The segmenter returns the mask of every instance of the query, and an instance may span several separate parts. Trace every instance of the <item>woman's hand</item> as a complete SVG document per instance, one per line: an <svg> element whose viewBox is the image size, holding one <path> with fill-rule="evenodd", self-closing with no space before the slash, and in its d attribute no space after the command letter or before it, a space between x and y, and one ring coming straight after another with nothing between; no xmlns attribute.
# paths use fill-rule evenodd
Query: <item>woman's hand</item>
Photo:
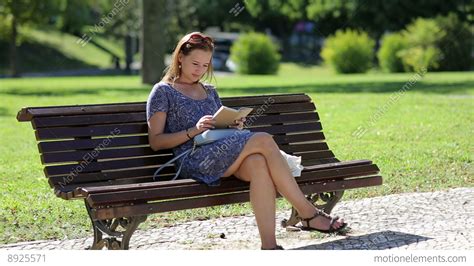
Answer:
<svg viewBox="0 0 474 266"><path fill-rule="evenodd" d="M192 132L193 136L197 135L209 129L214 129L215 127L215 122L216 122L212 117L212 115L207 115L200 118L200 119L196 124L194 128L192 128Z"/></svg>
<svg viewBox="0 0 474 266"><path fill-rule="evenodd" d="M244 128L244 124L246 120L246 119L244 116L243 118L233 121L236 123L232 125L227 126L230 128L233 128L241 130Z"/></svg>

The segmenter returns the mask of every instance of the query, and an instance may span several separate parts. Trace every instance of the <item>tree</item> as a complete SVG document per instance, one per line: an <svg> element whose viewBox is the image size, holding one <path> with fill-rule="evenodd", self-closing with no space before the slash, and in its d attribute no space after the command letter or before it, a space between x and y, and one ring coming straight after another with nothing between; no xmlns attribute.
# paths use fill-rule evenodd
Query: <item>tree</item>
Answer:
<svg viewBox="0 0 474 266"><path fill-rule="evenodd" d="M164 69L165 44L163 40L164 34L166 10L166 0L143 0L142 5L142 10L141 53L141 72L142 82L148 84L153 84L158 82Z"/></svg>
<svg viewBox="0 0 474 266"><path fill-rule="evenodd" d="M266 30L267 28L271 29L272 33L279 37L284 38L290 35L297 21L306 19L306 13L305 11L308 0L291 0L287 1L283 0L246 0L245 3L248 11L254 19L256 29L262 31Z"/></svg>
<svg viewBox="0 0 474 266"><path fill-rule="evenodd" d="M83 0L81 1L65 0L65 5L63 9L57 26L63 32L71 33L75 35L80 36L84 26L89 25L93 25L96 21L94 14L95 10L93 0Z"/></svg>
<svg viewBox="0 0 474 266"><path fill-rule="evenodd" d="M295 29L295 25L300 21L306 21L306 7L308 3L308 0L246 0L245 3L248 10L253 19L251 20L253 28L258 31L265 32L271 31L271 34L279 38L281 42L280 50L283 54L283 58L287 59L291 59L295 56L301 58L308 58L304 55L312 52L311 50L315 48L313 40L303 40L301 33L298 37L299 44L296 49L290 44L290 37ZM313 48L308 48L308 46Z"/></svg>
<svg viewBox="0 0 474 266"><path fill-rule="evenodd" d="M162 0L155 3L147 3L147 0L143 0L142 17L141 53L142 59L142 81L145 83L153 83L158 81L164 68L163 59L166 52L171 53L178 40L185 34L194 31L203 31L212 26L216 26L224 30L236 29L248 22L250 17L247 12L236 13L232 13L232 9L237 3L232 0L213 1L201 0L182 0L178 1L170 0ZM240 6L244 7L243 2ZM153 7L154 11L150 12Z"/></svg>
<svg viewBox="0 0 474 266"><path fill-rule="evenodd" d="M62 6L64 6L64 1L60 0L45 0L41 1L31 0L0 0L0 19L7 19L10 25L10 50L9 54L10 62L10 72L13 77L18 77L19 75L17 48L18 46L18 30L22 25L33 24L39 25L49 23L52 17L59 14Z"/></svg>
<svg viewBox="0 0 474 266"><path fill-rule="evenodd" d="M110 25L104 29L104 35L111 36L117 39L120 39L124 41L125 67L125 73L130 74L131 72L131 64L133 61L133 57L136 51L134 47L137 42L138 42L140 29L140 15L141 10L140 1L129 1L126 6L116 15ZM110 11L114 6L109 6Z"/></svg>
<svg viewBox="0 0 474 266"><path fill-rule="evenodd" d="M474 5L472 1L456 0L451 1L439 0L398 0L388 1L378 0L374 1L360 0L308 0L307 13L308 18L318 23L319 32L326 36L341 28L352 28L361 29L368 32L372 36L379 38L385 31L397 31L402 29L416 18L420 17L425 18L431 18L440 15L446 15L451 12L457 14L461 21L473 20L468 14L474 10Z"/></svg>

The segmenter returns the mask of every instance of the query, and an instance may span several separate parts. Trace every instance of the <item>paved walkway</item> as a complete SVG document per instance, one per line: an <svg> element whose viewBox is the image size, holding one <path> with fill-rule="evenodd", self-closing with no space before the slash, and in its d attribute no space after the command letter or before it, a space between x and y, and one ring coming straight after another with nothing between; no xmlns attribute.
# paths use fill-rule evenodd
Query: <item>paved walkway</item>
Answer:
<svg viewBox="0 0 474 266"><path fill-rule="evenodd" d="M345 236L327 236L316 233L296 231L288 231L279 225L281 220L289 216L289 212L277 213L277 235L278 243L289 249L439 249L443 250L450 249L474 250L474 188L457 188L449 190L425 193L408 193L344 202L337 205L333 212L343 217L350 223L351 231ZM259 249L260 245L257 228L253 216L233 217L200 221L193 221L175 226L143 231L138 230L132 238L130 244L130 249ZM92 238L55 241L42 241L26 242L0 246L0 249L84 249L91 245Z"/></svg>

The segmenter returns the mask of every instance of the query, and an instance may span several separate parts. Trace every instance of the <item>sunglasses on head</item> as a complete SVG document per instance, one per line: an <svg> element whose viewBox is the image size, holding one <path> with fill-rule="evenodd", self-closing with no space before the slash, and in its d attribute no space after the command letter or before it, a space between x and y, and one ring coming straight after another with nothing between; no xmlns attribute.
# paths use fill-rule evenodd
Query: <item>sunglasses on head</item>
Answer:
<svg viewBox="0 0 474 266"><path fill-rule="evenodd" d="M199 44L206 43L204 44L212 45L213 43L213 42L212 38L208 37L209 36L205 36L195 33L197 34L192 34L186 42L186 43Z"/></svg>

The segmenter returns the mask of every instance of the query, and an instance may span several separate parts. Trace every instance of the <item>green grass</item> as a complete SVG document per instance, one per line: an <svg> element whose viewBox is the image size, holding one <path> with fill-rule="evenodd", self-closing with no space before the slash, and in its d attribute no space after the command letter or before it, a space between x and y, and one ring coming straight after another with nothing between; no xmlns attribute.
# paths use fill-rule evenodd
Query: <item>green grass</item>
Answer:
<svg viewBox="0 0 474 266"><path fill-rule="evenodd" d="M403 87L413 74L386 74L375 72L369 74L337 75L324 68L315 67L307 68L285 63L277 76L229 76L217 78L218 90L221 96L301 92L309 93L318 109L329 145L340 160L371 159L380 166L385 185L374 188L351 190L345 193L344 200L406 192L439 190L454 187L473 186L472 156L474 148L473 141L474 77L473 72L455 73L429 73L396 101L388 106L378 118L374 119L380 108L390 102L390 97ZM0 190L2 194L0 205L0 243L42 239L58 239L91 236L90 224L81 200L68 202L55 197L43 174L33 130L29 123L18 123L15 118L17 110L25 106L38 106L145 101L152 86L141 85L139 77L99 77L8 79L0 80L0 124ZM161 226L187 220L251 213L248 203L228 206L152 215L141 228ZM372 121L366 133L359 139L351 134L361 125L367 125L367 121ZM286 201L279 201L279 209L288 208Z"/></svg>
<svg viewBox="0 0 474 266"><path fill-rule="evenodd" d="M40 72L55 71L84 68L109 68L113 67L112 58L110 54L100 49L91 42L83 46L77 43L79 38L76 36L59 32L56 30L44 28L38 29L26 27L20 28L20 44L18 48L18 56L19 68L21 72ZM9 65L8 55L9 49L8 42L0 37L0 73L8 73ZM99 44L113 52L122 58L124 57L121 45L115 41L111 41L98 36L93 36L93 41Z"/></svg>

